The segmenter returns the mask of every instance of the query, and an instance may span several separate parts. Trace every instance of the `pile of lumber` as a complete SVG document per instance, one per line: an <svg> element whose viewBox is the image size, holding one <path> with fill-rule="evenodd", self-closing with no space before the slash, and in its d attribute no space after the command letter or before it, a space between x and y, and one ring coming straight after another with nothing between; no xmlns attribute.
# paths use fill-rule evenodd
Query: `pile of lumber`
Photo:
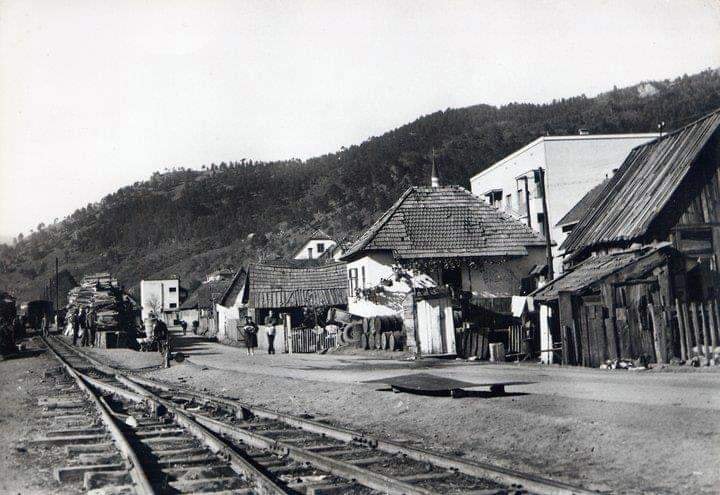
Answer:
<svg viewBox="0 0 720 495"><path fill-rule="evenodd" d="M126 313L128 309L125 304L122 291L118 287L117 279L111 277L109 273L95 273L83 277L80 286L72 288L68 294L68 309L75 309L79 311L80 307L93 308L97 315L97 326L99 331L119 330L127 316Z"/></svg>

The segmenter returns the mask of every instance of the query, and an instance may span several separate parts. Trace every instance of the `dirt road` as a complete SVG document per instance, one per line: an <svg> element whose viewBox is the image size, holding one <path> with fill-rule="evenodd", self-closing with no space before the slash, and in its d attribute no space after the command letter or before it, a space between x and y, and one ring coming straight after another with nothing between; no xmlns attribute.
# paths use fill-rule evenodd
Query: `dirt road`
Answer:
<svg viewBox="0 0 720 495"><path fill-rule="evenodd" d="M596 489L630 493L720 493L720 372L716 369L680 371L615 371L505 364L497 365L441 360L393 361L357 356L288 354L246 356L243 350L189 337L177 339L177 346L190 356L184 364L147 372L155 377L179 382L195 388L221 393L290 413L332 418L337 424L482 461L486 461ZM489 398L435 398L379 391L383 386L365 381L420 372L477 383L500 381L529 381L534 383L508 388L513 394ZM123 350L95 351L105 359L137 369L159 364L158 355Z"/></svg>

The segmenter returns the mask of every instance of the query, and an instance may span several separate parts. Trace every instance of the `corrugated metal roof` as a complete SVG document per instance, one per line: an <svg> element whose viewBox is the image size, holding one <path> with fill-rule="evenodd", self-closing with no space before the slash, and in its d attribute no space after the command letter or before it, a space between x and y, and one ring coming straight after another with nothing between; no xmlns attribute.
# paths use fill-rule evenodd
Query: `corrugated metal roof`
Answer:
<svg viewBox="0 0 720 495"><path fill-rule="evenodd" d="M349 259L364 251L389 250L400 259L419 258L507 256L527 255L527 246L544 246L544 240L527 226L484 202L460 186L444 186L440 187L410 187L391 208L350 247L342 259Z"/></svg>
<svg viewBox="0 0 720 495"><path fill-rule="evenodd" d="M250 266L248 275L249 283L248 305L255 308L280 308L322 305L347 305L347 272L345 263L326 263L318 266L304 267L293 266L286 263L258 263Z"/></svg>
<svg viewBox="0 0 720 495"><path fill-rule="evenodd" d="M585 249L592 246L647 241L646 236L653 222L667 205L698 156L720 125L720 109L679 130L633 149L617 172L606 185L590 210L572 231L561 247L568 253Z"/></svg>

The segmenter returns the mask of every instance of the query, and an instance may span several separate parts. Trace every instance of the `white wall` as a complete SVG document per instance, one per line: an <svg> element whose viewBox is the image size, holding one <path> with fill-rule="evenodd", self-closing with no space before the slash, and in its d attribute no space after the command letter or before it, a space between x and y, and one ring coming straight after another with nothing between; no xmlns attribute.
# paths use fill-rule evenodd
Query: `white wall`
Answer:
<svg viewBox="0 0 720 495"><path fill-rule="evenodd" d="M167 279L165 280L141 280L140 291L140 302L142 309L142 314L143 318L147 318L150 312L154 309L150 303L152 301L160 302L162 313L175 312L179 312L180 303L179 299L180 295L180 284L178 279Z"/></svg>
<svg viewBox="0 0 720 495"><path fill-rule="evenodd" d="M347 263L347 269L349 288L348 309L350 313L365 317L398 314L402 312L402 299L411 289L408 284L401 280L397 283L392 267L394 260L390 252L376 252ZM367 289L380 285L382 279L389 279L393 281L393 285L384 287L388 297L382 297L381 304L377 304L355 295L354 288L350 286L350 275L357 273L357 289Z"/></svg>
<svg viewBox="0 0 720 495"><path fill-rule="evenodd" d="M520 150L497 162L487 169L471 178L471 192L482 199L485 192L494 189L503 189L503 202L500 209L527 223L527 209L524 205L524 182L516 179L527 174L530 197L530 226L537 232L543 234L541 225L538 221L538 213L542 213L542 199L537 197L537 189L533 179L532 170L541 167L546 170L547 198L551 238L557 245L553 248L555 273L560 273L562 263L558 249L566 237L561 228L556 228L555 224L591 189L602 181L621 165L632 149L655 138L657 134L623 134L619 135L558 136L539 138ZM509 208L506 201L508 193L512 196ZM522 190L518 201L518 189Z"/></svg>
<svg viewBox="0 0 720 495"><path fill-rule="evenodd" d="M322 255L327 250L332 249L336 245L335 241L324 239L312 239L305 243L301 249L297 251L294 259L316 259ZM318 245L322 245L323 249L321 252ZM311 252L308 251L310 248Z"/></svg>
<svg viewBox="0 0 720 495"><path fill-rule="evenodd" d="M462 271L462 289L476 294L481 297L507 297L520 294L522 279L529 276L530 270L536 265L545 263L545 249L541 247L529 247L527 256L514 257L509 259L488 260L478 267L474 268L465 267Z"/></svg>

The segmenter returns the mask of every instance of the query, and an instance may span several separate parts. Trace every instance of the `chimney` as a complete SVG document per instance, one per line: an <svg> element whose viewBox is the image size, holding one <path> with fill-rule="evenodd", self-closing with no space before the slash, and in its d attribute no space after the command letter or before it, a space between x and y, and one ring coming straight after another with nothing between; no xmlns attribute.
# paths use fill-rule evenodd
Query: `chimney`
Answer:
<svg viewBox="0 0 720 495"><path fill-rule="evenodd" d="M434 152L433 155L431 174L431 187L436 188L440 186L439 178L437 173L437 169L434 158Z"/></svg>

